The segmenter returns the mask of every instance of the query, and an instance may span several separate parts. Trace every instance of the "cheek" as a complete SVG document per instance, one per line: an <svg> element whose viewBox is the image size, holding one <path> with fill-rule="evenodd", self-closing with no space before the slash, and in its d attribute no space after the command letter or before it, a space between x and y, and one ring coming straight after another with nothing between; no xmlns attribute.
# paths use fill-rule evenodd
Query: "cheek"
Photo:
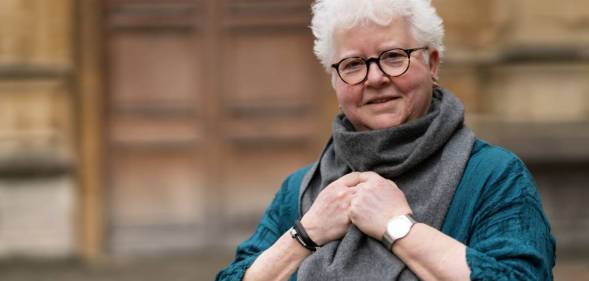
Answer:
<svg viewBox="0 0 589 281"><path fill-rule="evenodd" d="M430 99L432 92L431 78L428 78L427 75L416 75L414 76L407 76L402 79L397 80L395 84L397 88L405 98L406 103L404 108L407 112L408 115L423 115L429 106Z"/></svg>
<svg viewBox="0 0 589 281"><path fill-rule="evenodd" d="M401 90L410 91L414 90L418 88L431 87L432 80L430 72L429 67L422 62L421 59L416 58L416 62L412 61L412 64L408 71L404 75L400 76L396 83Z"/></svg>
<svg viewBox="0 0 589 281"><path fill-rule="evenodd" d="M396 82L397 89L411 100L419 100L423 99L423 96L430 95L433 85L431 79L428 75L421 73L421 75L409 75L400 77Z"/></svg>
<svg viewBox="0 0 589 281"><path fill-rule="evenodd" d="M428 85L427 75L403 75L396 80L395 83L398 89L403 93L408 94L416 90L424 88ZM418 74L416 73L407 73L410 74Z"/></svg>
<svg viewBox="0 0 589 281"><path fill-rule="evenodd" d="M338 103L342 106L348 106L346 107L358 105L357 104L361 101L361 94L357 88L360 88L358 87L354 87L347 85L340 85L343 83L338 83L335 88L338 101Z"/></svg>

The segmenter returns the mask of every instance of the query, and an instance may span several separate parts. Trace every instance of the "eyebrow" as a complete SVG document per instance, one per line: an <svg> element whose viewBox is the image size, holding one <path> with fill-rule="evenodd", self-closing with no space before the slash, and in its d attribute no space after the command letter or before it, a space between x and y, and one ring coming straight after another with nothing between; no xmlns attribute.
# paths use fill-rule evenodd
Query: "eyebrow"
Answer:
<svg viewBox="0 0 589 281"><path fill-rule="evenodd" d="M337 57L336 58L337 61L340 61L347 58L358 57L362 58L375 57L379 56L381 54L386 51L394 49L403 49L405 48L401 47L397 44L392 44L388 45L382 45L387 47L376 48L378 49L378 53L377 53L372 56L365 56L357 54L355 51L351 51L349 52L350 54L345 56Z"/></svg>

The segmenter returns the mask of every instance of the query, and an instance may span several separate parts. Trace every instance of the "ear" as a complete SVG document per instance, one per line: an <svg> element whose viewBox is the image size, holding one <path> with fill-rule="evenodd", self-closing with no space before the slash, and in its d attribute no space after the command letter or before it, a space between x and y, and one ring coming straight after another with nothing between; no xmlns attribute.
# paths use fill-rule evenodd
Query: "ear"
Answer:
<svg viewBox="0 0 589 281"><path fill-rule="evenodd" d="M432 48L430 52L429 53L429 66L432 77L437 78L438 76L439 67L440 63L440 55L438 50Z"/></svg>

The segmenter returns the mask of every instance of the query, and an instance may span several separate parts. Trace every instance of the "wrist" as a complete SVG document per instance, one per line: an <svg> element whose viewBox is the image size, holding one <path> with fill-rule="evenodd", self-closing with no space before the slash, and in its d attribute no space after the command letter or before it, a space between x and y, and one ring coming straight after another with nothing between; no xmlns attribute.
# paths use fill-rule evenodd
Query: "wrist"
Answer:
<svg viewBox="0 0 589 281"><path fill-rule="evenodd" d="M309 238L313 241L318 245L324 245L326 242L321 234L321 231L320 227L318 227L313 223L303 217L300 221L300 223L306 232Z"/></svg>
<svg viewBox="0 0 589 281"><path fill-rule="evenodd" d="M305 228L301 223L298 219L290 230L291 237L295 240L302 246L307 249L313 252L317 250L320 246L315 241L311 239Z"/></svg>
<svg viewBox="0 0 589 281"><path fill-rule="evenodd" d="M378 224L378 228L377 237L373 237L378 240L382 240L383 236L387 231L387 227L390 221L394 218L402 216L408 215L415 219L414 215L411 209L405 210L405 209L400 211L390 212L386 214L379 218Z"/></svg>
<svg viewBox="0 0 589 281"><path fill-rule="evenodd" d="M392 250L392 246L398 241L402 239L407 236L413 227L417 222L410 214L395 216L388 220L384 233L381 239L381 241L388 250Z"/></svg>

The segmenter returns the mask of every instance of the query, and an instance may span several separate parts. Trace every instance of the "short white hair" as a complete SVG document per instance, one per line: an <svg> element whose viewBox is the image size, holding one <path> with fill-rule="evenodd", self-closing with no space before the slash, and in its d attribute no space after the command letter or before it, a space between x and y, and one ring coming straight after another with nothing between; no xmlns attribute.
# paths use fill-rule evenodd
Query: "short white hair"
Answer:
<svg viewBox="0 0 589 281"><path fill-rule="evenodd" d="M334 34L336 29L349 29L366 22L371 22L383 26L389 25L394 19L405 18L410 25L413 37L420 45L435 49L439 52L439 57L443 57L444 48L443 44L444 30L443 21L432 5L430 0L317 0L312 6L313 16L311 22L311 28L315 37L314 46L314 52L326 70L330 69L334 55Z"/></svg>

